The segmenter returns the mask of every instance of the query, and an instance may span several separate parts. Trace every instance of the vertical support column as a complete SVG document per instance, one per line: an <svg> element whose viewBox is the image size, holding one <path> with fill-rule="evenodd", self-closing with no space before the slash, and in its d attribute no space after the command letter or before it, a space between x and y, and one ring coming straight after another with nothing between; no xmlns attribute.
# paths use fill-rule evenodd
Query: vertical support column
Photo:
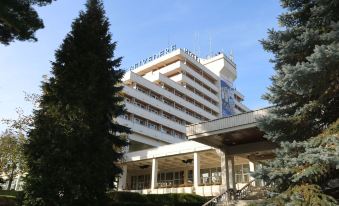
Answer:
<svg viewBox="0 0 339 206"><path fill-rule="evenodd" d="M229 190L230 188L230 180L229 165L229 156L228 158L227 154L225 154L225 162L226 178L226 189Z"/></svg>
<svg viewBox="0 0 339 206"><path fill-rule="evenodd" d="M249 160L249 165L250 173L253 173L255 170L255 163L250 161ZM250 174L249 180L252 181L254 179ZM256 182L253 182L252 185L255 186L256 186Z"/></svg>
<svg viewBox="0 0 339 206"><path fill-rule="evenodd" d="M126 164L122 166L122 169L123 171L120 177L119 178L118 186L118 190L124 190L128 188L126 187L127 181L127 166Z"/></svg>
<svg viewBox="0 0 339 206"><path fill-rule="evenodd" d="M156 189L157 187L157 182L158 166L158 160L154 158L152 160L152 167L151 182L151 189Z"/></svg>
<svg viewBox="0 0 339 206"><path fill-rule="evenodd" d="M227 185L227 181L228 183L226 176L227 171L226 168L226 155L223 151L220 156L221 164L221 178L222 184L225 188Z"/></svg>
<svg viewBox="0 0 339 206"><path fill-rule="evenodd" d="M187 165L184 170L184 185L187 185L188 183L188 172Z"/></svg>
<svg viewBox="0 0 339 206"><path fill-rule="evenodd" d="M236 189L238 188L236 188L235 173L235 167L234 156L233 156L229 157L229 159L230 167L229 165L230 178L230 182L231 188Z"/></svg>
<svg viewBox="0 0 339 206"><path fill-rule="evenodd" d="M194 169L193 173L194 177L194 187L197 188L199 186L200 182L200 158L197 152L195 152L194 155Z"/></svg>

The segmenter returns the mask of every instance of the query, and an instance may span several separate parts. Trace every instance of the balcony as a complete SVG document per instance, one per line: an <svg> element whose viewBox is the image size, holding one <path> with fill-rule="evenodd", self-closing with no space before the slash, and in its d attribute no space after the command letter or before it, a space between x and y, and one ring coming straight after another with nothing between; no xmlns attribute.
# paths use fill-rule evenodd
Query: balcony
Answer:
<svg viewBox="0 0 339 206"><path fill-rule="evenodd" d="M123 118L122 117L118 117L117 120L118 123L122 125L126 126L132 129L133 132L141 134L159 140L169 143L172 143L170 144L181 142L186 140L184 139L180 139L166 133L164 133L154 129L152 129L144 125L139 124Z"/></svg>
<svg viewBox="0 0 339 206"><path fill-rule="evenodd" d="M137 83L165 97L170 99L183 106L209 119L213 119L217 117L208 112L187 101L180 98L174 94L166 90L144 78L132 72L127 72L125 78L129 80ZM135 90L126 86L125 85L124 90L124 91L132 93L134 92L129 89ZM135 97L139 98L141 94L147 95L145 94L140 92L138 93L134 93L134 95L129 95ZM155 99L152 98L152 103L158 104L162 101L156 100L158 102L154 102ZM187 120L187 121L192 122L198 122L202 120L200 120L194 117L196 119L195 121L191 121ZM185 116L187 116L187 114L183 112L185 115L184 117L180 116L181 119L185 119L186 120ZM161 107L158 108L165 111L172 113L166 110ZM173 111L174 107L170 107L170 111ZM146 101L144 102L146 102L150 104L150 102ZM168 105L163 103L163 105ZM181 110L177 110L175 111L179 111Z"/></svg>
<svg viewBox="0 0 339 206"><path fill-rule="evenodd" d="M213 104L202 97L189 90L171 79L162 74L158 73L154 73L152 76L148 76L147 79L153 82L159 81L162 82L178 91L196 100L202 104L206 106L211 109L217 113L219 113L219 108L218 106Z"/></svg>
<svg viewBox="0 0 339 206"><path fill-rule="evenodd" d="M156 114L146 109L144 109L134 104L127 102L125 102L125 105L128 112L135 114L144 118L152 121L170 128L174 130L178 131L185 134L186 131L185 126L181 125L176 122L163 117L158 114Z"/></svg>

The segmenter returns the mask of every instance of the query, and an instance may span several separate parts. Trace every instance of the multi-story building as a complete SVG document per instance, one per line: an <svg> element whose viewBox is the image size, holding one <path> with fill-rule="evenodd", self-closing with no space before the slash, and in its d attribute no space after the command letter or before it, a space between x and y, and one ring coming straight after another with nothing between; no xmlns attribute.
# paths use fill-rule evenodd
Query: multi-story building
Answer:
<svg viewBox="0 0 339 206"><path fill-rule="evenodd" d="M125 101L127 113L117 119L118 123L130 127L133 133L129 135L130 146L121 165L124 171L119 180L118 189L144 193L194 193L206 196L214 196L222 194L231 188L236 189L247 188L251 185L260 185L262 182L255 181L250 175L259 165L257 160L267 156L266 151L272 149L271 145L267 146L262 137L262 133L255 127L255 116L263 112L249 112L248 108L242 104L244 97L241 93L234 89L233 84L237 76L236 64L222 52L205 59L198 57L187 49L178 49L174 45L133 65L123 78Z"/></svg>
<svg viewBox="0 0 339 206"><path fill-rule="evenodd" d="M123 78L125 101L127 112L124 116L118 118L118 122L131 128L133 132L129 137L130 144L129 149L130 152L175 143L186 141L186 135L185 126L189 124L205 121L248 111L248 108L242 104L244 97L242 94L233 88L233 83L237 76L236 64L228 57L223 52L206 59L199 58L187 49L177 49L176 46L172 46L164 50L143 60L132 66L131 71L127 72Z"/></svg>

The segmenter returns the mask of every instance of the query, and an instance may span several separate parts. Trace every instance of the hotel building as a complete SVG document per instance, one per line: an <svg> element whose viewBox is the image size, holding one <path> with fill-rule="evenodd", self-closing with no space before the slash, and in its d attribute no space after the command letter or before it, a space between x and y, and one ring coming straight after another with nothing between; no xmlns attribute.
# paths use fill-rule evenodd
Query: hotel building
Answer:
<svg viewBox="0 0 339 206"><path fill-rule="evenodd" d="M235 63L223 53L219 53L208 58L204 59L198 57L187 49L180 49L173 46L143 60L132 66L131 70L126 73L123 79L124 87L123 92L127 111L125 115L117 118L118 123L131 128L132 132L128 137L130 144L124 160L121 164L124 172L119 180L118 189L146 193L194 193L206 196L216 196L231 188L239 189L251 181L250 172L260 165L255 160L255 155L262 155L259 151L253 155L246 152L242 153L237 151L246 151L257 146L266 149L257 143L254 147L251 145L247 146L244 141L259 141L261 133L256 129L250 128L254 138L242 137L246 132L239 132L233 129L245 128L236 126L242 118L241 113L247 114L249 110L242 102L244 97L240 92L234 89L233 84L237 77L237 71ZM219 143L224 134L210 135L196 123L204 122L208 125L212 124L206 131L213 127L213 121L220 119L221 123L217 126L229 126L228 130L232 132L231 137L224 139ZM193 136L190 127L200 127L200 133ZM239 142L243 145L238 150L231 146L238 146ZM232 119L222 123L225 116ZM232 153L228 152L228 148L237 150ZM192 137L194 141L188 141L188 134ZM201 142L199 135L206 136ZM254 126L246 122L245 126ZM245 117L245 123L249 117ZM252 182L258 185L262 183Z"/></svg>
<svg viewBox="0 0 339 206"><path fill-rule="evenodd" d="M118 118L119 123L132 128L133 134L129 135L130 144L129 148L129 152L145 149L186 141L186 133L185 126L194 123L210 120L243 112L248 111L248 108L242 104L244 97L241 93L233 89L233 83L237 76L236 66L231 59L222 53L206 59L199 58L191 52L186 49L178 49L174 46L168 48L156 55L150 57L138 63L133 70L126 73L123 79L124 87L125 102L127 113L123 116Z"/></svg>

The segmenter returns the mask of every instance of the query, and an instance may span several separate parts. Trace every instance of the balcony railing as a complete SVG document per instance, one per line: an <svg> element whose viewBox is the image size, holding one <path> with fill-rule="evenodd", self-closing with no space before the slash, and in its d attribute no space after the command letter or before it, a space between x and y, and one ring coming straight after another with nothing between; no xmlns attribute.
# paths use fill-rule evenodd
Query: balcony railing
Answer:
<svg viewBox="0 0 339 206"><path fill-rule="evenodd" d="M263 108L265 109L261 109L245 113L243 113L235 115L229 117L225 117L217 119L199 123L188 125L186 127L186 133L187 137L197 135L208 132L211 132L228 128L230 128L243 125L256 123L258 118L259 118L266 115L269 109L270 108Z"/></svg>

